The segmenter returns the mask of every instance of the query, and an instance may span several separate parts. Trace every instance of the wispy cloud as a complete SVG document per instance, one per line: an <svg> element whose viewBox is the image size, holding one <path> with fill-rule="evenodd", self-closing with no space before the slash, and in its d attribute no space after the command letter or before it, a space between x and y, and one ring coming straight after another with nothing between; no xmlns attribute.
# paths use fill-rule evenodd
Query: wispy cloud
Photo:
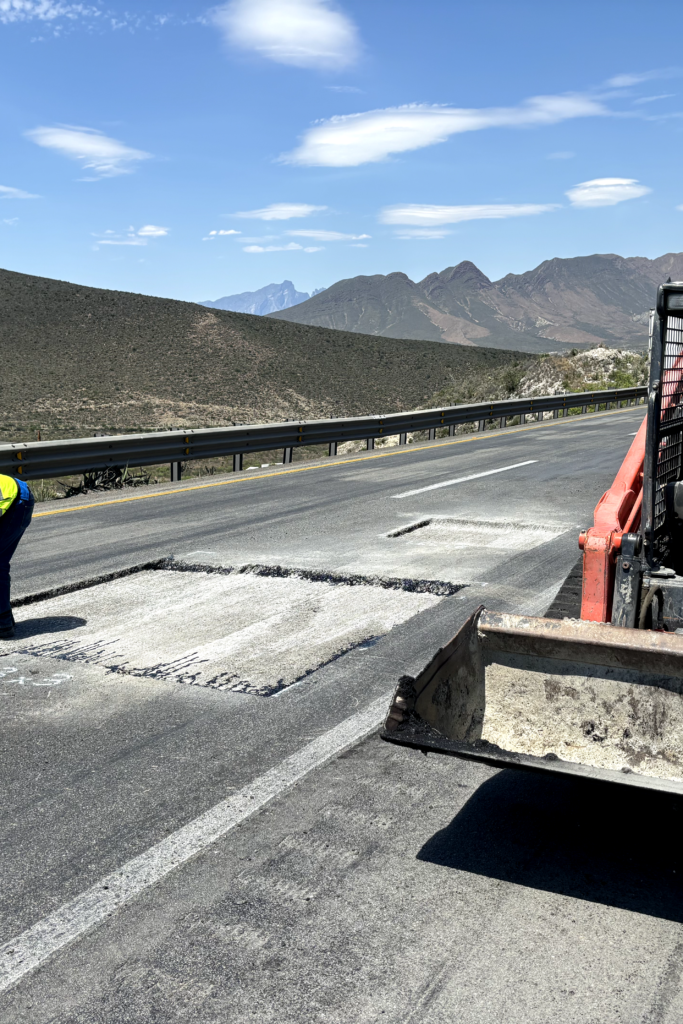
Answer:
<svg viewBox="0 0 683 1024"><path fill-rule="evenodd" d="M0 185L0 199L30 199L41 198L37 195L35 195L16 188Z"/></svg>
<svg viewBox="0 0 683 1024"><path fill-rule="evenodd" d="M571 151L557 151L547 155L547 159L556 160L565 160L574 158L576 156L575 152Z"/></svg>
<svg viewBox="0 0 683 1024"><path fill-rule="evenodd" d="M306 132L299 147L280 159L284 162L298 165L340 167L381 161L394 154L418 149L445 141L454 134L496 127L521 128L555 124L571 118L605 115L609 112L597 98L581 94L532 97L516 107L471 109L419 104L375 110L364 113L337 116L317 124Z"/></svg>
<svg viewBox="0 0 683 1024"><path fill-rule="evenodd" d="M101 234L93 234L96 239L95 248L101 245L126 246L147 246L147 238L155 238L167 236L170 229L149 224L137 230L131 226L125 234L118 233L110 228Z"/></svg>
<svg viewBox="0 0 683 1024"><path fill-rule="evenodd" d="M300 230L290 230L285 233L289 236L309 238L321 241L352 241L371 238L371 236L367 234L354 235L331 231L311 229L309 230L304 229Z"/></svg>
<svg viewBox="0 0 683 1024"><path fill-rule="evenodd" d="M650 188L642 185L635 179L613 178L601 178L580 183L565 193L574 207L598 207L615 205L623 201L641 197L651 192Z"/></svg>
<svg viewBox="0 0 683 1024"><path fill-rule="evenodd" d="M8 226L15 226L19 221L19 217L15 217L11 218L5 218L0 222Z"/></svg>
<svg viewBox="0 0 683 1024"><path fill-rule="evenodd" d="M395 233L397 238L403 240L432 240L443 239L451 234L449 230L438 228L402 228Z"/></svg>
<svg viewBox="0 0 683 1024"><path fill-rule="evenodd" d="M5 24L30 21L54 22L60 19L77 20L85 18L97 18L103 16L103 10L90 5L78 3L64 3L59 0L0 0L0 23Z"/></svg>
<svg viewBox="0 0 683 1024"><path fill-rule="evenodd" d="M54 150L71 159L78 161L86 169L94 171L98 178L111 177L131 172L138 161L150 158L151 154L132 148L117 140L109 137L95 129L65 125L59 125L54 127L38 127L24 133L26 137L42 147Z"/></svg>
<svg viewBox="0 0 683 1024"><path fill-rule="evenodd" d="M98 5L64 2L60 0L0 0L0 24L7 24L37 22L43 31L48 30L55 36L64 35L66 31L81 26L90 31L112 31L160 28L168 24L185 24L207 20L202 16L177 16L167 13L151 13L139 10L117 11Z"/></svg>
<svg viewBox="0 0 683 1024"><path fill-rule="evenodd" d="M325 87L332 91L340 93L354 93L359 94L364 91L358 87L349 85L329 85Z"/></svg>
<svg viewBox="0 0 683 1024"><path fill-rule="evenodd" d="M380 212L379 221L385 224L432 227L466 221L484 219L504 219L514 217L535 215L551 211L557 208L557 204L493 204L450 206L419 204L407 204L409 205L386 207Z"/></svg>
<svg viewBox="0 0 683 1024"><path fill-rule="evenodd" d="M649 81L660 79L667 79L681 77L683 70L677 67L669 67L671 68L656 69L643 72L628 73L624 73L614 76L608 80L606 84L614 88L628 88Z"/></svg>
<svg viewBox="0 0 683 1024"><path fill-rule="evenodd" d="M316 212L326 211L327 207L296 203L275 203L267 207L250 211L237 212L234 216L249 219L257 219L265 221L280 220L286 220L306 217Z"/></svg>
<svg viewBox="0 0 683 1024"><path fill-rule="evenodd" d="M658 95L641 97L634 100L634 104L641 105L665 99L669 98L673 98L676 94L660 94Z"/></svg>
<svg viewBox="0 0 683 1024"><path fill-rule="evenodd" d="M168 235L170 229L154 225L145 225L137 232L139 236L146 237L162 237Z"/></svg>
<svg viewBox="0 0 683 1024"><path fill-rule="evenodd" d="M271 245L267 246L255 245L244 246L243 251L249 253L279 252L286 251L303 251L308 253L322 251L322 247L304 247L297 243L292 242L285 245Z"/></svg>
<svg viewBox="0 0 683 1024"><path fill-rule="evenodd" d="M213 10L209 16L231 45L256 53L262 57L283 64L309 69L336 70L349 66L357 59L360 49L357 29L350 19L326 0L234 0Z"/></svg>

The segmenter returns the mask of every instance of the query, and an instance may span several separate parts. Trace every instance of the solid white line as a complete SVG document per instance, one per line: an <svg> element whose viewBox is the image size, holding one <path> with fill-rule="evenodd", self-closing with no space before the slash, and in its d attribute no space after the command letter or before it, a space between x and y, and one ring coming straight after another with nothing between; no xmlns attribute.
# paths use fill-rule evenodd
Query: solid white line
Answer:
<svg viewBox="0 0 683 1024"><path fill-rule="evenodd" d="M67 903L0 948L0 993L9 988L55 953L99 924L139 894L197 855L311 772L373 733L384 720L393 693L393 689L371 703L366 709L347 719L242 789L101 880L96 885Z"/></svg>
<svg viewBox="0 0 683 1024"><path fill-rule="evenodd" d="M528 460L526 461L492 470L482 472L459 478L441 482L420 488L400 493L392 496L394 498L403 498L419 494L425 492L458 484L485 477L532 464L538 462L538 460Z"/></svg>

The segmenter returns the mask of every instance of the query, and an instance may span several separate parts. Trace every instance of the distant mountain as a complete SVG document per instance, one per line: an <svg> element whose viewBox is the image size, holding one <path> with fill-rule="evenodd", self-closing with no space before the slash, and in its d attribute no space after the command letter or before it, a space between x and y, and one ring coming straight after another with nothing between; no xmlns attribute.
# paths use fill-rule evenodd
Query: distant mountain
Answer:
<svg viewBox="0 0 683 1024"><path fill-rule="evenodd" d="M205 306L230 311L261 315L286 309L311 298L310 294L296 291L292 282L285 279L281 284L270 284L256 291L227 296L214 301L206 300L198 304ZM324 289L320 289L312 293L314 296Z"/></svg>
<svg viewBox="0 0 683 1024"><path fill-rule="evenodd" d="M357 277L343 280L290 310L271 314L287 321L376 335L536 352L602 344L643 349L647 344L648 309L654 305L657 285L670 278L683 280L683 253L665 255L653 260L642 257L623 258L613 254L550 260L522 275L511 274L493 283L469 260L430 275L417 284L402 273Z"/></svg>

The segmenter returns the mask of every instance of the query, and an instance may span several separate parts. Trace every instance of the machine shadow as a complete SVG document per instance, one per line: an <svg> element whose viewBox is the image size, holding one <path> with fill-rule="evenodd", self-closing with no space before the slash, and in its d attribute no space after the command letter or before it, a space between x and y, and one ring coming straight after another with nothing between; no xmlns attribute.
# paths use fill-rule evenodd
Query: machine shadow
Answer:
<svg viewBox="0 0 683 1024"><path fill-rule="evenodd" d="M610 906L683 923L683 850L678 829L683 821L683 797L605 783L520 770L503 770L480 787L448 826L430 838L417 855L419 860Z"/></svg>
<svg viewBox="0 0 683 1024"><path fill-rule="evenodd" d="M87 624L87 620L81 617L65 615L66 616L47 616L42 618L28 619L15 624L15 639L24 640L37 635L54 633L76 629Z"/></svg>

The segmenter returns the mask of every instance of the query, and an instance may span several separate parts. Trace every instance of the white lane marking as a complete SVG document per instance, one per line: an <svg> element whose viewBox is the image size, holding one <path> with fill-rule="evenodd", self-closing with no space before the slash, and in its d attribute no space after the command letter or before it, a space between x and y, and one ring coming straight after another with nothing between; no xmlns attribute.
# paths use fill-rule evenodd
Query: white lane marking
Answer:
<svg viewBox="0 0 683 1024"><path fill-rule="evenodd" d="M392 498L403 498L429 491L454 485L500 473L532 464L540 460L528 460L519 463L450 480L393 495Z"/></svg>
<svg viewBox="0 0 683 1024"><path fill-rule="evenodd" d="M385 718L394 689L372 702L365 710L352 716L246 786L101 880L97 884L0 947L0 993L9 988L55 953L99 924L139 894L197 855L307 775L373 733Z"/></svg>

